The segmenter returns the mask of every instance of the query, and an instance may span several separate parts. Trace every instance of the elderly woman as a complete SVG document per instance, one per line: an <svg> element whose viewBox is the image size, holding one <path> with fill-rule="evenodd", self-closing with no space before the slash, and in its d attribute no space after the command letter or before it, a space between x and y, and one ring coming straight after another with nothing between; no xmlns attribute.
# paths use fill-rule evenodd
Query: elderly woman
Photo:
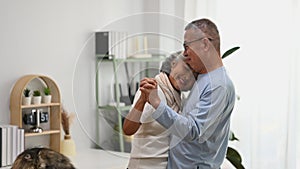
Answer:
<svg viewBox="0 0 300 169"><path fill-rule="evenodd" d="M140 98L145 97L139 90L135 96L133 106L124 121L123 130L126 135L134 135L128 169L135 169L139 168L148 169L165 169L167 165L168 152L169 148L169 132L151 117L154 108L142 99ZM191 89L195 81L195 76L188 66L183 61L183 57L180 51L168 57L163 63L159 74L154 77L159 85L158 90L160 99L165 102L174 110L179 113L180 113L182 101L181 100L181 91L187 91Z"/></svg>

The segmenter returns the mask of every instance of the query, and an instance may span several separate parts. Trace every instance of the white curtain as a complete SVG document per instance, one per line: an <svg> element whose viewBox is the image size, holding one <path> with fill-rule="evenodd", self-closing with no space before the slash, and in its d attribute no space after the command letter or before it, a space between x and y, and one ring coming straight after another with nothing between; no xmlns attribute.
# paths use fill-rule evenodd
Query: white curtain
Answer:
<svg viewBox="0 0 300 169"><path fill-rule="evenodd" d="M235 109L232 115L232 130L240 140L239 142L230 142L230 146L236 148L242 156L244 166L248 169L264 169L268 168L277 169L300 169L300 149L299 145L300 137L300 115L299 100L300 92L299 88L300 60L300 17L299 10L300 0L250 0L246 1L232 0L185 0L185 20L190 21L199 18L206 17L212 19L217 25L221 35L221 48L222 52L234 46L241 46L239 50L223 61L235 84L237 93L242 99L237 101ZM224 164L223 168L234 168L229 164Z"/></svg>

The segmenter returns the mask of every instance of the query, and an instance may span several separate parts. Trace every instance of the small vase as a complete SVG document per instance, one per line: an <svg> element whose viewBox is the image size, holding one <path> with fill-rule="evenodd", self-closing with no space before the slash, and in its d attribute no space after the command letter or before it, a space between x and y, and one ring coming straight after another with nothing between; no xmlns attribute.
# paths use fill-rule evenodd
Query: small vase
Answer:
<svg viewBox="0 0 300 169"><path fill-rule="evenodd" d="M41 98L43 97L39 96L35 96L32 98L32 102L34 105L41 104Z"/></svg>
<svg viewBox="0 0 300 169"><path fill-rule="evenodd" d="M30 105L31 103L31 97L27 97L23 96L22 99L22 105Z"/></svg>
<svg viewBox="0 0 300 169"><path fill-rule="evenodd" d="M42 100L44 104L45 103L47 104L51 103L51 97L52 99L51 95L44 95Z"/></svg>
<svg viewBox="0 0 300 169"><path fill-rule="evenodd" d="M71 137L70 135L65 135L63 140L61 142L60 152L65 155L67 156L71 156L76 155L76 148L75 143Z"/></svg>

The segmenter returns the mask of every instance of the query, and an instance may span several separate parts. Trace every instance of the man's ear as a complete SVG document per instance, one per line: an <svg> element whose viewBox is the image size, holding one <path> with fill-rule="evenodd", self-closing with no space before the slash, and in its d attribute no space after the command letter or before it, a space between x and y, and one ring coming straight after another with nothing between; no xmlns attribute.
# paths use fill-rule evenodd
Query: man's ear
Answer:
<svg viewBox="0 0 300 169"><path fill-rule="evenodd" d="M209 48L213 47L213 46L209 39L208 38L204 38L203 41L202 45L203 43L203 48L206 52L207 50L208 52Z"/></svg>

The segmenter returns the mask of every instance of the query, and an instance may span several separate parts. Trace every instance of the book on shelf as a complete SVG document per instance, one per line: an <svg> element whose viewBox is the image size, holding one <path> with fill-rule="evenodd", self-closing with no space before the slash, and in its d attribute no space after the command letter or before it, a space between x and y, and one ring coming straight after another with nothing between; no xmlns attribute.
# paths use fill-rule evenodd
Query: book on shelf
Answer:
<svg viewBox="0 0 300 169"><path fill-rule="evenodd" d="M0 167L3 167L7 165L7 157L6 159L7 155L6 156L7 148L7 128L2 126L0 126L1 143L1 156L0 154L1 160Z"/></svg>
<svg viewBox="0 0 300 169"><path fill-rule="evenodd" d="M0 140L1 144L1 154L0 156L1 164L0 168L1 167L12 165L17 156L24 151L24 129L20 129L18 126L12 125L0 125L0 130L1 136Z"/></svg>
<svg viewBox="0 0 300 169"><path fill-rule="evenodd" d="M95 32L95 46L96 56L103 59L112 59L114 58L119 59L126 58L127 52L127 34L126 32L114 31L98 31L100 32Z"/></svg>
<svg viewBox="0 0 300 169"><path fill-rule="evenodd" d="M17 132L18 132L17 137L17 144L16 148L17 146L16 153L17 155L21 154L24 150L24 129L18 129ZM17 157L16 155L15 159Z"/></svg>
<svg viewBox="0 0 300 169"><path fill-rule="evenodd" d="M25 130L21 128L17 131L20 131L20 136L19 134L20 138L20 143L19 141L20 150L18 154L18 155L22 153L25 149Z"/></svg>
<svg viewBox="0 0 300 169"><path fill-rule="evenodd" d="M13 146L13 141L12 139L14 135L13 134L13 128L11 127L9 127L5 125L4 128L5 126L7 130L6 141L7 139L6 144L7 144L6 157L6 164L8 165L12 164L12 151L14 144Z"/></svg>

